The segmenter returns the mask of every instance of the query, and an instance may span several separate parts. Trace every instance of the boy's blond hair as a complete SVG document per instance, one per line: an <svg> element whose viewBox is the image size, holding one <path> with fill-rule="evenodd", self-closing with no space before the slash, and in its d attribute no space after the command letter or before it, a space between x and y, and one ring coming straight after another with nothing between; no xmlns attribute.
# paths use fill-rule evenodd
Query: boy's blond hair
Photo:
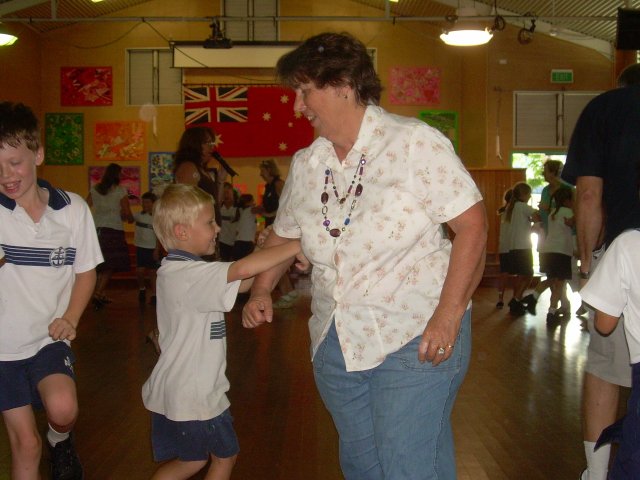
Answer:
<svg viewBox="0 0 640 480"><path fill-rule="evenodd" d="M153 229L158 239L166 250L172 249L177 247L174 231L174 227L179 224L192 226L205 205L213 205L214 202L213 197L198 187L184 184L171 184L166 187L158 200L154 203L153 210Z"/></svg>

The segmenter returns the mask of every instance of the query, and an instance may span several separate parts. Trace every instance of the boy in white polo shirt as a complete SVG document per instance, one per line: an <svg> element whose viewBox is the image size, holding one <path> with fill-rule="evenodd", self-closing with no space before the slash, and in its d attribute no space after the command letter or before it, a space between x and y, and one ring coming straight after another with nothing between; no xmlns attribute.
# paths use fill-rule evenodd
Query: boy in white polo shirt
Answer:
<svg viewBox="0 0 640 480"><path fill-rule="evenodd" d="M603 335L609 335L615 328L622 314L624 319L624 329L629 350L632 369L632 390L628 403L626 416L603 431L596 445L596 451L602 444L615 443L619 444L608 478L619 480L625 479L632 480L640 478L640 230L632 229L621 233L611 244L598 264L588 282L580 291L581 299L596 310L595 327Z"/></svg>
<svg viewBox="0 0 640 480"><path fill-rule="evenodd" d="M44 407L49 425L47 439L51 449L51 478L56 479L82 479L83 472L70 435L78 414L78 409L73 368L74 357L69 345L76 336L76 328L92 293L96 281L95 266L103 260L89 208L80 196L53 187L47 182L37 179L36 167L45 160L37 120L31 109L22 104L0 102L0 246L4 253L4 264L0 270L0 407L10 440L12 453L12 474L14 478L37 479L41 454L41 442L32 408Z"/></svg>
<svg viewBox="0 0 640 480"><path fill-rule="evenodd" d="M213 254L220 227L215 222L213 198L198 187L182 184L168 185L162 195L155 203L153 211L153 224L157 237L168 252L158 272L157 283L158 294L157 315L161 353L153 372L142 388L144 406L152 412L152 444L155 461L164 461L152 478L176 480L190 478L212 460L206 478L229 479L239 449L226 394L230 386L225 374L226 364L226 334L224 313L233 307L238 291L247 291L253 281L252 277L297 255L301 251L299 242L257 251L235 262L205 262L201 257Z"/></svg>

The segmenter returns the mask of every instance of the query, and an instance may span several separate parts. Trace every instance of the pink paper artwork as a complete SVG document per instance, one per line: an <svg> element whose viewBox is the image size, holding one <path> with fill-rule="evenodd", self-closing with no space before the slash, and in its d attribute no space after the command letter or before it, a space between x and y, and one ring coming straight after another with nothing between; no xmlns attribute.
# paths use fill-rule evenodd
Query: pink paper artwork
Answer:
<svg viewBox="0 0 640 480"><path fill-rule="evenodd" d="M390 90L389 95L391 104L402 105L435 105L440 103L440 69L435 67L392 67L390 70Z"/></svg>

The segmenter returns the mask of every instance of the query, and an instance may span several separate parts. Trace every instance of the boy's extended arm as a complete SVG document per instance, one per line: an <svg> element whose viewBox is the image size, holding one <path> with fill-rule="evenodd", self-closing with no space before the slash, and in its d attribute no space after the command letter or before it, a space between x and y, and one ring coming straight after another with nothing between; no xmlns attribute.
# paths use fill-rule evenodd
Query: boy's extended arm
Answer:
<svg viewBox="0 0 640 480"><path fill-rule="evenodd" d="M615 328L618 322L619 318L615 316L609 315L599 310L596 310L595 321L595 327L601 334L606 335L610 334Z"/></svg>
<svg viewBox="0 0 640 480"><path fill-rule="evenodd" d="M55 340L74 340L76 336L76 329L83 313L93 293L96 281L96 272L94 268L88 271L76 274L75 281L72 290L68 306L64 314L60 317L53 320L49 327L49 335Z"/></svg>
<svg viewBox="0 0 640 480"><path fill-rule="evenodd" d="M233 263L229 268L227 278L228 282L250 278L260 273L270 269L291 259L300 252L300 242L297 240L291 240L283 244L256 251L249 255Z"/></svg>

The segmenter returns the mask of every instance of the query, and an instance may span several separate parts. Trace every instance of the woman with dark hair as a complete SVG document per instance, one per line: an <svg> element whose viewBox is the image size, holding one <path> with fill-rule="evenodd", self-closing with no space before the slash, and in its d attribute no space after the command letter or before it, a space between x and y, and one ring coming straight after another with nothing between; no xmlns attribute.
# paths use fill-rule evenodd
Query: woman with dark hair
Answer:
<svg viewBox="0 0 640 480"><path fill-rule="evenodd" d="M176 183L195 185L213 196L216 202L215 211L217 224L221 223L219 207L222 201L222 186L227 176L227 170L221 163L221 157L215 153L215 135L209 127L193 127L184 131L179 141L179 145L174 158L174 175ZM211 169L210 165L215 158L222 168Z"/></svg>
<svg viewBox="0 0 640 480"><path fill-rule="evenodd" d="M318 136L312 144L294 155L271 234L265 241L264 248L298 239L313 268L310 331L314 374L318 390L337 427L340 441L340 463L346 479L392 480L455 479L456 473L450 414L470 360L470 299L483 274L487 230L486 217L481 195L446 137L420 120L390 114L378 106L382 89L366 47L350 34L323 33L310 38L278 61L276 69L282 83L295 89L294 110L308 119ZM285 263L256 277L250 299L243 309L243 326L252 328L273 320L271 290L289 265ZM452 242L443 236L444 223L456 234Z"/></svg>
<svg viewBox="0 0 640 480"><path fill-rule="evenodd" d="M126 242L123 221L133 223L133 217L130 207L127 189L119 185L122 167L114 162L107 166L103 175L98 184L91 188L86 200L92 209L100 245L105 262L97 266L97 280L93 300L94 308L99 309L111 301L105 294L106 287L113 273L118 272L129 271L131 267L128 246Z"/></svg>

